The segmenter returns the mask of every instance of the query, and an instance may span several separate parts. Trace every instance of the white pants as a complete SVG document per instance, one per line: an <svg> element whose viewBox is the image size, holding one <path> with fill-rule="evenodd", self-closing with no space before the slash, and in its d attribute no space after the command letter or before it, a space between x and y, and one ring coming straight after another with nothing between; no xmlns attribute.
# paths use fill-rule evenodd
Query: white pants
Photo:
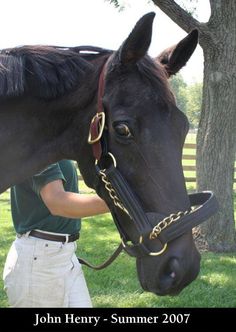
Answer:
<svg viewBox="0 0 236 332"><path fill-rule="evenodd" d="M4 287L7 293L9 303L11 307L92 307L91 301L86 283L81 266L75 254L76 246L75 242L62 244L61 242L48 241L24 235L16 239L13 243L8 254L3 273Z"/></svg>

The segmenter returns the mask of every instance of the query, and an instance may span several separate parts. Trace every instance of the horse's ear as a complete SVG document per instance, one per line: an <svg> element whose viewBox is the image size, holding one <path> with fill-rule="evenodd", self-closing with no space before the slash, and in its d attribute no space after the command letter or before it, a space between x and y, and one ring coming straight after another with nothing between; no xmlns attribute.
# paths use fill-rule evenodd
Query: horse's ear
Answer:
<svg viewBox="0 0 236 332"><path fill-rule="evenodd" d="M155 16L155 12L150 12L142 17L136 24L134 28L128 37L121 46L118 51L119 59L122 64L135 63L146 54L151 42L152 32L152 28L153 20Z"/></svg>
<svg viewBox="0 0 236 332"><path fill-rule="evenodd" d="M163 51L156 59L164 66L169 77L172 75L176 74L183 66L185 66L187 62L193 53L198 43L198 30L194 29L182 40L176 45L173 46Z"/></svg>

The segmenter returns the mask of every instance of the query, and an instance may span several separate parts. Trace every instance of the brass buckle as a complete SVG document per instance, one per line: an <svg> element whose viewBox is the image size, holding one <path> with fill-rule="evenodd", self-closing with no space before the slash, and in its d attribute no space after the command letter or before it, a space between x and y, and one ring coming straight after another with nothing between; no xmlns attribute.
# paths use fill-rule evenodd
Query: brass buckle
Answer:
<svg viewBox="0 0 236 332"><path fill-rule="evenodd" d="M97 137L93 139L92 139L91 135L91 131L90 129L88 140L88 144L93 144L99 141L102 135L104 129L105 123L105 113L103 112L99 112L101 113L98 113L93 117L91 121L91 126L97 118L99 121L99 133Z"/></svg>

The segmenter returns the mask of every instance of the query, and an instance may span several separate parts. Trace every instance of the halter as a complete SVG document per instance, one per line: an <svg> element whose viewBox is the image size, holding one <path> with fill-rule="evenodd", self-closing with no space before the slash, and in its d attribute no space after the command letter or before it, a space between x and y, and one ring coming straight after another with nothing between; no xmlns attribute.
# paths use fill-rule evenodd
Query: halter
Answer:
<svg viewBox="0 0 236 332"><path fill-rule="evenodd" d="M119 170L115 156L108 150L107 131L105 127L105 121L106 115L103 107L102 98L104 94L105 86L105 76L107 65L106 61L99 78L97 109L97 114L92 118L89 131L88 143L92 145L93 155L95 159L95 169L99 179L99 183L103 184L111 199L115 207L123 211L128 217L139 235L139 239L137 243L129 244L131 239L126 235L125 226L115 212L112 212L113 219L120 233L123 249L130 255L135 257L152 256L157 256L163 254L167 248L168 243L187 232L192 230L196 226L205 221L218 211L218 203L213 193L209 191L192 194L188 195L191 207L188 211L180 211L166 216L159 213L146 213L143 209L137 197L130 187L128 183ZM156 252L150 251L146 244L157 240L160 242L160 249ZM155 226L149 221L155 217ZM107 165L103 168L101 165Z"/></svg>

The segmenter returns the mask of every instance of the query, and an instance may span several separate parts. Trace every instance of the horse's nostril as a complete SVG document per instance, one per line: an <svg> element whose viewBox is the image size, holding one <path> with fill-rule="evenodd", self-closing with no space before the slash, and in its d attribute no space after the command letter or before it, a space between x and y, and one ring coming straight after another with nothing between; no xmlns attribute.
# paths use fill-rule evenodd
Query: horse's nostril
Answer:
<svg viewBox="0 0 236 332"><path fill-rule="evenodd" d="M161 273L160 277L160 281L158 287L160 291L163 295L178 291L178 286L181 282L183 277L183 274L181 270L181 262L175 257L173 257L169 259Z"/></svg>
<svg viewBox="0 0 236 332"><path fill-rule="evenodd" d="M176 258L171 258L167 263L165 268L164 271L164 275L165 275L172 278L173 279L175 279L180 276L181 272L181 265L178 259Z"/></svg>

